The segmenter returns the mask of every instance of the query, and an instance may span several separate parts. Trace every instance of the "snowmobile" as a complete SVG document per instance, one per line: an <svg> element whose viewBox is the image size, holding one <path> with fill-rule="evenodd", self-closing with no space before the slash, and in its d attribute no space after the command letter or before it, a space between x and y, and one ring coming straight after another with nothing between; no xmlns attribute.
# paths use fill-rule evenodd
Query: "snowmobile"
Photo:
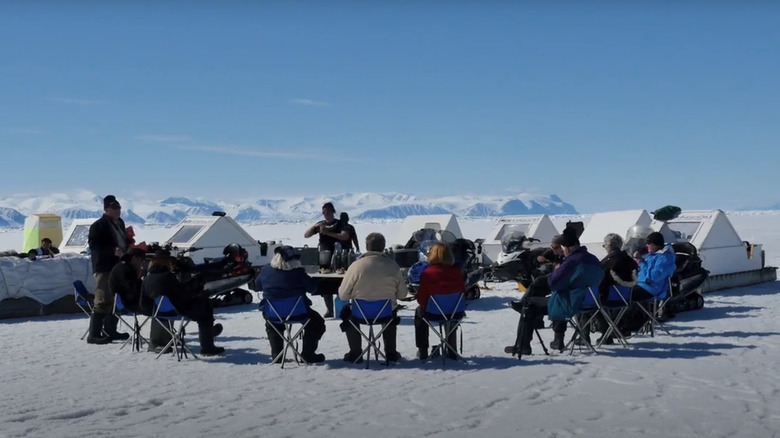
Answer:
<svg viewBox="0 0 780 438"><path fill-rule="evenodd" d="M226 246L223 250L223 257L215 258L205 258L204 263L196 264L190 256L194 252L201 250L203 248L193 247L179 250L175 247L165 247L170 251L175 251L176 262L174 268L174 272L182 283L186 284L197 293L203 293L209 296L214 307L223 307L241 304L250 304L253 300L253 294L242 287L253 282L259 272L259 267L253 267L248 260L247 251L235 242Z"/></svg>
<svg viewBox="0 0 780 438"><path fill-rule="evenodd" d="M540 240L528 237L521 231L510 231L503 236L501 240L502 250L494 263L485 270L485 281L494 281L498 282L509 281L516 281L527 289L535 278L546 273L546 266L538 264L536 258L544 252L546 248L531 249L531 245Z"/></svg>
<svg viewBox="0 0 780 438"><path fill-rule="evenodd" d="M676 270L672 277L672 284L670 297L664 306L670 306L673 313L690 310L697 310L703 308L704 304L704 299L700 288L709 275L709 271L702 267L702 261L695 246L687 242L673 243L672 245L675 255Z"/></svg>
<svg viewBox="0 0 780 438"><path fill-rule="evenodd" d="M406 300L412 300L416 295L419 285L420 275L427 265L427 256L429 247L435 243L444 243L449 246L453 254L455 265L461 268L464 275L466 299L472 300L481 298L481 291L479 283L483 275L483 268L479 265L474 242L468 239L457 238L452 232L425 228L415 232L403 250L396 250L395 254L401 251L416 250L416 261L407 269L407 283L410 295Z"/></svg>

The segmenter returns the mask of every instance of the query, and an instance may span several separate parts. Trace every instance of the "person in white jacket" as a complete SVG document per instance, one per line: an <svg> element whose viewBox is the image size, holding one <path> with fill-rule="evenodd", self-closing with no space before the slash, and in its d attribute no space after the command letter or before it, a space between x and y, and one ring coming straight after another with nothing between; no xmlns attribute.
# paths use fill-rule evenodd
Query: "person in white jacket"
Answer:
<svg viewBox="0 0 780 438"><path fill-rule="evenodd" d="M399 265L395 261L384 254L385 244L385 237L379 233L371 233L366 237L365 246L366 252L348 268L343 279L338 291L339 297L346 302L354 299L375 300L391 299L393 308L394 320L383 333L383 341L385 354L389 361L397 362L401 357L396 348L396 338L397 326L401 319L396 316L397 306L397 300L403 298L407 295L407 286ZM349 352L345 354L344 360L348 362L356 362L362 351L362 338L359 332L348 322L352 313L350 306L345 306L340 316L342 320L341 329L345 332L349 346Z"/></svg>

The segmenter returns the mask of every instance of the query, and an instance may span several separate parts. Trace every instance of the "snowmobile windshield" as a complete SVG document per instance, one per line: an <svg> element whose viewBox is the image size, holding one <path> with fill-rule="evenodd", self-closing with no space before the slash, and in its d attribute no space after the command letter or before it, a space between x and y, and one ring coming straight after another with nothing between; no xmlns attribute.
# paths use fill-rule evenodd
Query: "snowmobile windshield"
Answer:
<svg viewBox="0 0 780 438"><path fill-rule="evenodd" d="M412 236L410 240L412 247L421 248L423 244L427 242L434 243L440 242L450 245L454 243L457 239L453 233L445 230L437 230L430 228L424 228L415 232Z"/></svg>
<svg viewBox="0 0 780 438"><path fill-rule="evenodd" d="M520 231L509 231L511 232L505 233L501 240L502 251L506 254L521 251L526 248L527 239L524 232Z"/></svg>

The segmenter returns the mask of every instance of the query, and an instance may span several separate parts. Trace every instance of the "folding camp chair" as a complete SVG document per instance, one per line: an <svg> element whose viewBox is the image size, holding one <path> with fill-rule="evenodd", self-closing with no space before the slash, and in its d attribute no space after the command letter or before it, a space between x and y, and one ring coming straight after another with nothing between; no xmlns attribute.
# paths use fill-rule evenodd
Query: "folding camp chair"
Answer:
<svg viewBox="0 0 780 438"><path fill-rule="evenodd" d="M604 341L614 335L625 348L631 347L619 327L620 322L628 310L630 305L632 288L627 286L611 285L607 299L601 305L608 327L595 347L600 347Z"/></svg>
<svg viewBox="0 0 780 438"><path fill-rule="evenodd" d="M368 369L372 351L374 352L375 360L379 361L379 355L384 359L385 365L389 365L389 360L381 349L379 341L385 331L393 321L394 317L393 309L391 300L368 300L356 299L351 302L351 314L349 321L353 328L358 331L367 344L359 356L355 359L354 363L358 363L363 356L366 355L366 367ZM361 325L368 325L368 334L361 330ZM378 331L374 331L374 325L380 325L381 327Z"/></svg>
<svg viewBox="0 0 780 438"><path fill-rule="evenodd" d="M308 363L303 357L298 347L298 341L302 341L304 330L310 321L304 296L288 298L278 299L265 299L263 308L263 313L266 320L277 335L281 337L284 343L283 349L272 359L271 364L280 362L283 369L287 358L287 351L291 349L295 360L298 364L302 363L308 365ZM297 331L293 332L292 328L294 324L301 324L300 328Z"/></svg>
<svg viewBox="0 0 780 438"><path fill-rule="evenodd" d="M461 292L456 294L448 294L432 295L428 298L422 318L428 326L439 338L438 353L442 359L442 364L446 363L446 358L448 354L463 361L464 359L459 352L462 352L463 340L461 325L462 318L465 318L465 294ZM460 340L459 345L450 345L448 339L454 333L457 342L458 333L460 335Z"/></svg>
<svg viewBox="0 0 780 438"><path fill-rule="evenodd" d="M590 330L590 325L596 318L600 314L605 315L601 307L598 292L589 287L579 310L572 317L567 319L568 324L574 328L575 332L572 337L563 349L570 349L570 354L573 354L575 342L579 337L591 353L598 354L589 339L590 337L586 335L586 331Z"/></svg>
<svg viewBox="0 0 780 438"><path fill-rule="evenodd" d="M671 289L671 277L667 277L663 283L665 287L659 294L652 298L635 302L637 302L641 310L648 318L648 320L639 332L645 333L649 332L651 337L654 337L655 327L661 328L667 335L671 336L671 334L666 328L664 324L657 319L657 316L669 297Z"/></svg>
<svg viewBox="0 0 780 438"><path fill-rule="evenodd" d="M94 295L89 293L84 284L81 280L76 280L73 282L74 290L74 299L77 306L90 319L93 311ZM83 340L88 334L90 329L88 327L80 339Z"/></svg>
<svg viewBox="0 0 780 438"><path fill-rule="evenodd" d="M182 357L187 357L190 353L195 359L197 357L186 344L184 339L185 329L189 323L190 319L180 314L166 296L159 296L154 299L155 305L155 309L152 316L163 328L167 332L171 335L171 339L162 349L156 357L157 359L166 351L170 348L173 353L177 357L177 361L181 361ZM178 328L175 326L178 320Z"/></svg>
<svg viewBox="0 0 780 438"><path fill-rule="evenodd" d="M113 313L123 325L129 329L132 334L130 338L126 339L120 349L123 349L129 342L132 346L132 351L140 351L144 343L149 344L149 340L141 335L141 329L149 320L151 316L143 315L143 321L139 323L138 313L132 311L125 306L119 294L115 294ZM133 316L133 323L132 325L125 320L123 316Z"/></svg>

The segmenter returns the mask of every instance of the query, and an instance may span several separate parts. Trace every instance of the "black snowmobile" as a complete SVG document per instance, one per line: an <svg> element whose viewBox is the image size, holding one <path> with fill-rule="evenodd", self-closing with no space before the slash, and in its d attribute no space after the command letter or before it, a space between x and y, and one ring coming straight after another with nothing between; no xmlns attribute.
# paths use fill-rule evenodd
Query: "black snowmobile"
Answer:
<svg viewBox="0 0 780 438"><path fill-rule="evenodd" d="M181 282L187 284L194 293L204 293L210 297L212 304L215 308L243 304L249 304L254 300L251 292L242 287L253 282L259 271L259 267L253 267L249 261L247 251L238 244L233 243L226 246L223 250L223 257L215 258L206 258L203 263L195 264L190 254L203 248L192 247L180 250L174 247L164 248L170 251L175 251L176 262L174 270Z"/></svg>

